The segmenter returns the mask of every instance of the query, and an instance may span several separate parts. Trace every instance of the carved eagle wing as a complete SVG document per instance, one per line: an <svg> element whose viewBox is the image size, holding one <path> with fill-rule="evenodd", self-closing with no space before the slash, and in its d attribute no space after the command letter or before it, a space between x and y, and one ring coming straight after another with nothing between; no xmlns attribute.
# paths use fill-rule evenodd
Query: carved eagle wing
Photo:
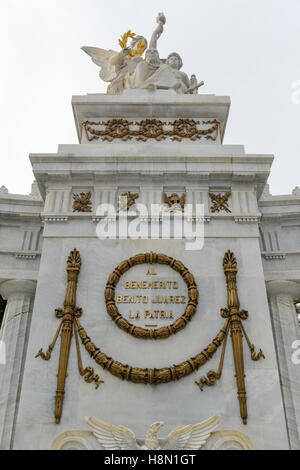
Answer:
<svg viewBox="0 0 300 470"><path fill-rule="evenodd" d="M218 425L222 417L215 415L210 418L206 420L196 424L192 425L179 426L173 429L169 435L166 443L163 447L163 450L178 450L182 449L191 450L197 450L201 448L201 446L205 444L211 433Z"/></svg>
<svg viewBox="0 0 300 470"><path fill-rule="evenodd" d="M139 448L136 441L136 437L132 430L126 427L113 425L102 421L94 417L87 418L86 416L86 421L89 428L90 428L98 442L103 446L105 450L138 450Z"/></svg>
<svg viewBox="0 0 300 470"><path fill-rule="evenodd" d="M80 48L93 59L91 60L101 68L99 74L100 78L106 82L111 82L115 78L116 74L115 66L110 63L110 59L118 53L113 50L107 50L100 48L84 46Z"/></svg>

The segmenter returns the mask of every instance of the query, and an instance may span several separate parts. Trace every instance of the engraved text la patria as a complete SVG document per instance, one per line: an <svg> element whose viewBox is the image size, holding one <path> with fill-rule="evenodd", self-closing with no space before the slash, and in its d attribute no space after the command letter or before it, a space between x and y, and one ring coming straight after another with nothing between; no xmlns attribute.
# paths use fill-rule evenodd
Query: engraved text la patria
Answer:
<svg viewBox="0 0 300 470"><path fill-rule="evenodd" d="M187 304L187 295L178 295L178 281L170 280L156 280L152 281L146 280L126 280L124 287L127 292L123 292L117 295L116 300L116 304L130 304L130 308L127 313L128 320L138 320L142 319L157 320L169 320L174 319L174 313L172 307L168 308L169 305ZM145 294L144 290L151 290L155 289L176 290L175 295L156 295L151 293L151 295ZM145 275L157 275L157 273L149 267ZM128 290L134 290L133 295L128 293ZM141 293L137 293L137 291L142 291ZM134 308L137 304L137 309Z"/></svg>

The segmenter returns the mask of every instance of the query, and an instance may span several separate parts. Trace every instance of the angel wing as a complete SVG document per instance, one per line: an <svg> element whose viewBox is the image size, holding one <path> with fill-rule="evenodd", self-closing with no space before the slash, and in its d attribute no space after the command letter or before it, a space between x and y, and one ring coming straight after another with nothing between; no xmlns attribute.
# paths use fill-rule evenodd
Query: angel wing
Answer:
<svg viewBox="0 0 300 470"><path fill-rule="evenodd" d="M107 82L111 82L115 78L116 74L115 66L110 63L110 58L118 53L113 50L106 50L101 48L84 46L80 48L85 52L91 57L93 62L101 68L99 74L101 79Z"/></svg>
<svg viewBox="0 0 300 470"><path fill-rule="evenodd" d="M107 450L135 450L140 449L136 441L136 437L132 430L126 427L113 425L102 421L94 417L89 418L85 417L88 426L92 431L94 435L100 444Z"/></svg>
<svg viewBox="0 0 300 470"><path fill-rule="evenodd" d="M198 450L201 446L205 444L211 433L218 425L222 417L215 415L210 418L206 420L199 423L193 425L179 426L173 429L173 430L169 435L166 443L163 447L163 450Z"/></svg>

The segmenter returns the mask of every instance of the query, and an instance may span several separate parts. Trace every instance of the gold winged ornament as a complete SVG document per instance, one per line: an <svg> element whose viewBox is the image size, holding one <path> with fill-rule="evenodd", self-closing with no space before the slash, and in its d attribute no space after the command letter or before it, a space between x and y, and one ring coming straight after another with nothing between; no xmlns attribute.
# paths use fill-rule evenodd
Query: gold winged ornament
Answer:
<svg viewBox="0 0 300 470"><path fill-rule="evenodd" d="M158 439L158 431L163 426L164 422L156 422L150 425L144 441L138 440L132 430L124 426L117 426L102 421L94 417L85 418L88 426L99 443L106 450L198 450L205 444L211 434L219 424L221 417L216 415L208 419L193 425L192 424L175 427L171 432L166 439Z"/></svg>

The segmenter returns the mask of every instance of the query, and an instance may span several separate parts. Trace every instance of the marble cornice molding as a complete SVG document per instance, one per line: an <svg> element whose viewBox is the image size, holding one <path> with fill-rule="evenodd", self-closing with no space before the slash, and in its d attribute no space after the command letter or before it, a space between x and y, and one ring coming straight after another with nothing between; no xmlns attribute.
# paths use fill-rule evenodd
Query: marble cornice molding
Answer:
<svg viewBox="0 0 300 470"><path fill-rule="evenodd" d="M262 256L267 260L285 260L286 258L286 253L280 252L261 252Z"/></svg>
<svg viewBox="0 0 300 470"><path fill-rule="evenodd" d="M283 195L273 196L271 195L267 197L269 198L261 198L258 202L259 205L267 207L277 206L294 205L300 205L300 196L291 194L289 195Z"/></svg>
<svg viewBox="0 0 300 470"><path fill-rule="evenodd" d="M24 265L23 269L16 268L14 269L6 268L8 269L1 269L1 265L0 268L0 284L7 281L12 280L21 281L25 280L26 281L31 281L35 283L36 285L39 274L39 268L33 269L31 268L33 267L31 263ZM0 294L1 296L1 291Z"/></svg>
<svg viewBox="0 0 300 470"><path fill-rule="evenodd" d="M294 212L283 212L279 211L277 212L267 213L261 212L261 218L262 222L265 220L271 221L274 220L278 223L279 220L283 222L285 222L292 219L292 220L299 219L299 226L300 224L300 207L299 205L299 210L298 212L292 211ZM261 209L260 205L259 208Z"/></svg>
<svg viewBox="0 0 300 470"><path fill-rule="evenodd" d="M40 252L32 252L26 251L26 252L20 251L21 252L16 252L12 253L14 254L16 259L30 260L34 260L38 257L42 255L41 254Z"/></svg>
<svg viewBox="0 0 300 470"><path fill-rule="evenodd" d="M116 218L112 217L102 216L93 215L92 218L93 222L98 222L104 219L106 219L108 223L112 223L116 220L122 219L122 215L116 213ZM162 222L164 215L158 215L160 216L154 215L150 215L146 216L141 216L141 222ZM191 217L186 217L188 222L194 221L192 222L199 222L210 223L212 216L197 217L193 214ZM170 217L171 220L176 219L176 215L182 216L183 214L170 213L166 212L165 215L166 217ZM130 220L137 218L140 215L133 213L128 212L127 215L127 219Z"/></svg>
<svg viewBox="0 0 300 470"><path fill-rule="evenodd" d="M268 270L267 267L271 267L271 264L267 263L264 263L264 275L265 283L267 283L273 281L282 281L284 280L298 282L298 279L300 282L300 265L299 263L299 268L298 270L286 269L283 268L275 270L276 269L270 270ZM282 264L280 267L283 266Z"/></svg>
<svg viewBox="0 0 300 470"><path fill-rule="evenodd" d="M46 215L42 214L42 219L44 222L55 223L64 223L68 222L69 218L69 216L64 214L65 215L57 215L59 214L51 215Z"/></svg>
<svg viewBox="0 0 300 470"><path fill-rule="evenodd" d="M90 148L84 148L84 143L76 150L73 145L69 150L68 145L62 146L62 151L58 153L48 154L30 154L29 158L32 164L38 168L39 165L47 164L47 169L49 163L60 164L61 169L66 168L65 164L87 163L89 164L98 163L103 163L110 164L113 168L114 164L135 162L140 163L155 163L159 162L162 164L165 162L186 163L230 165L234 166L239 164L239 168L233 168L243 171L245 175L260 172L257 167L258 164L270 168L274 158L273 155L268 154L264 155L253 155L245 154L239 149L236 154L230 147L226 152L226 145L220 152L205 148L201 152L197 149L192 149L186 148L180 153L176 148L177 144L174 143L174 148L161 149L157 149L153 152L152 148L142 148L143 144L138 144L141 148L134 146L131 148L123 148L124 143L118 152L115 148L113 154L111 150L95 147L93 153ZM253 166L247 170L241 170L248 165ZM29 200L41 203L42 202L34 199ZM134 144L125 144L129 146ZM5 196L0 197L5 199ZM208 147L203 145L202 147Z"/></svg>
<svg viewBox="0 0 300 470"><path fill-rule="evenodd" d="M109 150L104 144L99 150L98 146L84 145L62 146L62 150L57 154L31 154L30 158L35 176L41 193L46 194L46 189L49 184L61 185L65 183L68 187L72 185L90 185L106 183L108 178L134 181L152 178L160 182L168 179L179 180L185 184L196 181L210 185L216 183L226 185L233 183L242 183L255 185L258 198L260 196L267 180L273 159L273 155L245 155L240 148L235 155L233 149L228 149L228 153L222 146L213 152L210 145L205 145L205 149L200 152L194 147L192 152L187 146L182 153L178 152L176 145L164 148L157 147L153 151L152 146L127 144L130 147L125 147L121 144Z"/></svg>
<svg viewBox="0 0 300 470"><path fill-rule="evenodd" d="M73 220L91 220L95 223L105 219L109 222L113 222L120 218L120 214L116 212L116 218L102 215L98 215L94 212L88 213L72 213L68 212L63 214L58 213L50 214L42 214L42 219L44 222L55 223L66 223ZM219 213L221 214L206 213L203 217L197 217L195 214L187 218L188 221L210 223L212 220L217 221L225 220L240 224L249 224L254 225L260 223L260 215L251 215L236 216L234 213L228 214ZM162 222L163 215L148 215L146 216L141 216L141 220L146 222L147 221ZM128 221L139 217L139 213L129 212L126 215ZM171 217L171 221L177 215L172 213L166 213L165 216Z"/></svg>
<svg viewBox="0 0 300 470"><path fill-rule="evenodd" d="M234 214L234 219L236 223L249 223L256 224L260 223L261 218L260 214L258 215L245 215L235 216Z"/></svg>
<svg viewBox="0 0 300 470"><path fill-rule="evenodd" d="M123 166L116 165L115 167L106 164L104 168L95 166L93 169L88 170L71 165L69 169L63 171L63 177L68 184L72 181L73 185L89 186L100 185L106 182L108 178L116 178L120 181L134 182L151 177L157 183L163 182L167 179L173 178L175 185L179 179L183 185L188 185L190 181L197 179L200 185L202 183L213 184L220 183L227 186L233 183L249 183L256 186L258 195L269 174L269 170L261 172L257 171L246 174L237 170L223 168L208 168L201 168L201 165L189 166L185 164L175 166L172 171L158 167L152 169L151 171L147 170L147 165L151 165L150 161L141 167L135 165L129 169L127 164ZM41 189L45 192L47 185L61 181L62 176L61 171L56 168L52 171L44 170L40 168L34 172L44 188ZM200 186L199 191L203 191Z"/></svg>
<svg viewBox="0 0 300 470"><path fill-rule="evenodd" d="M200 169L210 173L215 171L218 166L222 172L229 173L242 173L246 178L249 176L269 171L273 160L273 155L248 155L241 152L234 154L231 149L227 152L223 149L221 153L217 151L213 152L206 147L202 153L197 150L191 151L185 147L184 152L178 152L176 148L168 148L167 151L163 149L158 149L154 152L152 148L143 148L139 149L135 146L132 148L123 148L123 144L118 152L116 148L113 153L107 149L98 149L98 147L92 152L88 149L65 149L61 153L51 154L30 154L30 160L38 175L44 169L43 173L55 174L56 173L67 180L72 170L76 170L76 165L82 166L84 164L87 169L86 173L93 176L97 166L102 169L103 164L112 171L117 169L118 165L127 163L142 164L147 165L149 170L149 163L159 163L161 168L164 164L175 163L185 165L191 165L194 163L204 168ZM174 169L170 169L170 173L173 173ZM49 167L53 163L53 168Z"/></svg>
<svg viewBox="0 0 300 470"><path fill-rule="evenodd" d="M40 256L41 256L41 252L37 251L26 251L6 250L0 250L0 256L3 255L11 255L18 259L33 260Z"/></svg>
<svg viewBox="0 0 300 470"><path fill-rule="evenodd" d="M288 280L271 280L273 281L268 281L266 282L266 286L269 298L270 297L283 296L287 296L293 299L299 298L300 294L300 280L299 282Z"/></svg>
<svg viewBox="0 0 300 470"><path fill-rule="evenodd" d="M300 250L295 250L291 251L287 251L281 252L279 251L275 252L261 252L263 253L270 254L268 253L272 254L270 253L279 254L284 254L282 255L287 256L292 255L290 256L296 255L300 255Z"/></svg>
<svg viewBox="0 0 300 470"><path fill-rule="evenodd" d="M0 213L1 225L5 226L7 224L11 225L17 223L17 224L30 225L38 226L42 227L43 224L41 216L41 211L43 210L43 206L37 213L25 212L21 212L18 210L14 210L12 206L10 212L2 211L0 205Z"/></svg>
<svg viewBox="0 0 300 470"><path fill-rule="evenodd" d="M28 195L24 195L5 193L0 193L0 206L1 208L1 204L8 204L6 203L18 205L37 206L42 206L44 205L44 201L35 197Z"/></svg>
<svg viewBox="0 0 300 470"><path fill-rule="evenodd" d="M95 223L105 219L109 222L120 219L120 215L117 212L115 218L102 215L98 215L94 212L88 213L73 213L69 212L61 214L61 213L42 214L42 220L46 223L66 223L75 220L91 220ZM207 213L202 217L198 217L194 214L186 220L188 221L208 223L212 221L230 221L239 224L248 224L255 225L260 223L260 215L235 215L234 213L226 214L221 213L219 214ZM146 216L141 216L141 220L145 222L147 221L162 222L163 215L148 215ZM139 213L128 212L126 216L129 221L138 217ZM174 214L166 213L166 215L170 216L172 221Z"/></svg>

